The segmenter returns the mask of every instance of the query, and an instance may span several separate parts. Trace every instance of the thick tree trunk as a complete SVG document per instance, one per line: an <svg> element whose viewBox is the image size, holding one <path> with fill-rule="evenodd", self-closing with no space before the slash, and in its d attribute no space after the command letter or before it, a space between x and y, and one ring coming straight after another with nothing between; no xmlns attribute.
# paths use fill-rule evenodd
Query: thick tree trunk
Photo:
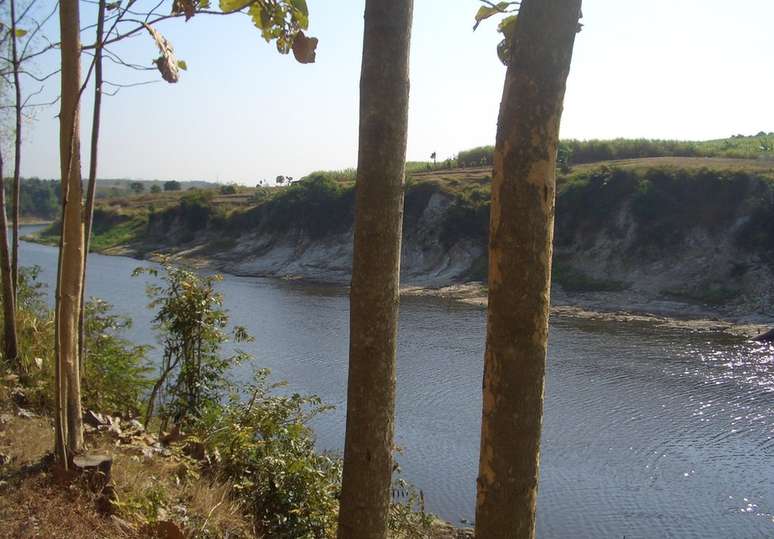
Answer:
<svg viewBox="0 0 774 539"><path fill-rule="evenodd" d="M512 42L512 57L507 71L498 124L492 193L489 256L489 302L483 390L483 412L476 517L476 536L488 539L534 537L548 324L551 263L555 202L555 172L559 127L567 78L580 14L581 0L523 0Z"/></svg>
<svg viewBox="0 0 774 539"><path fill-rule="evenodd" d="M5 185L3 177L3 163L2 150L0 147L0 277L2 288L2 294L4 329L3 348L4 359L14 367L18 367L18 346L16 322L15 295L13 285L11 260L8 242L8 226L6 214Z"/></svg>
<svg viewBox="0 0 774 539"><path fill-rule="evenodd" d="M10 0L11 20L11 43L13 78L15 93L15 146L13 180L13 224L12 277L14 296L18 291L19 251L20 202L20 172L22 129L22 103L20 81L20 69L16 33L16 0Z"/></svg>
<svg viewBox="0 0 774 539"><path fill-rule="evenodd" d="M84 215L84 260L82 272L82 286L78 324L79 346L79 356L81 360L81 372L83 375L85 363L87 359L85 344L85 307L86 277L88 257L92 228L95 198L98 157L98 149L100 126L103 77L102 66L103 47L102 46L106 7L106 0L99 0L97 17L96 44L94 62L95 87L91 137L89 172L87 192Z"/></svg>
<svg viewBox="0 0 774 539"><path fill-rule="evenodd" d="M81 451L83 446L83 435L80 400L80 381L78 347L78 322L82 283L84 239L82 216L82 192L80 168L79 111L80 75L79 9L78 0L61 0L60 5L60 25L62 66L61 77L62 82L60 120L60 158L63 187L62 234L56 304L57 354L61 378L57 382L57 388L65 393L65 428L68 458Z"/></svg>
<svg viewBox="0 0 774 539"><path fill-rule="evenodd" d="M395 385L395 364L399 295L399 279L409 88L409 55L413 0L367 0L360 91L360 121L353 270L350 298L350 350L344 467L338 533L340 539L385 538L392 468Z"/></svg>

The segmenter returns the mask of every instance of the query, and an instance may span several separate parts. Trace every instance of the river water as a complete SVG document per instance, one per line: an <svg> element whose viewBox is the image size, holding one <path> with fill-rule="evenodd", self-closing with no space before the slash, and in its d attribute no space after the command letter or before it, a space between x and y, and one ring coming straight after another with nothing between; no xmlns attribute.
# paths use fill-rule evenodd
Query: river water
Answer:
<svg viewBox="0 0 774 539"><path fill-rule="evenodd" d="M609 322L554 319L551 325L538 508L539 537L719 537L774 537L774 348L729 337ZM485 317L483 310L440 299L408 297L401 300L396 431L403 476L423 491L428 509L449 521L473 520L481 405L481 381ZM244 348L255 356L254 364L237 367L232 375L245 378L253 367L271 367L274 378L287 380L292 391L317 394L337 408L314 423L320 449L342 450L344 428L348 339L348 292L340 287L292 283L277 280L226 276L220 287L234 323L244 325L257 339ZM94 254L89 257L88 293L113 303L117 312L131 315L135 323L126 336L139 343L155 344L143 279L129 276L142 261ZM43 282L52 283L56 266L55 248L23 242L21 250L22 265L41 265Z"/></svg>

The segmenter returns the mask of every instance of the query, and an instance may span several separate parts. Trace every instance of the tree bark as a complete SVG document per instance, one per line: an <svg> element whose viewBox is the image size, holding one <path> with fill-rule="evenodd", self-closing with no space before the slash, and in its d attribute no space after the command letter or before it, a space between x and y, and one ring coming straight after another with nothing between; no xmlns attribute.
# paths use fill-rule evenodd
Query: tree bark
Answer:
<svg viewBox="0 0 774 539"><path fill-rule="evenodd" d="M86 360L85 337L85 307L86 277L88 257L92 228L95 198L98 157L98 149L100 126L103 77L102 71L103 39L106 5L106 0L99 0L98 8L94 65L95 88L91 136L89 174L84 216L84 259L82 271L82 286L78 325L79 349L79 356L81 360L81 373L83 374L84 367Z"/></svg>
<svg viewBox="0 0 774 539"><path fill-rule="evenodd" d="M3 350L5 361L18 368L18 346L16 320L15 295L13 285L11 260L8 242L8 225L6 213L5 186L3 175L3 163L2 148L0 148L0 279L2 283L2 294L4 329Z"/></svg>
<svg viewBox="0 0 774 539"><path fill-rule="evenodd" d="M491 538L534 538L548 325L551 263L555 202L555 173L559 128L565 90L580 13L581 0L523 0L512 40L512 56L507 70L499 117L494 161L489 250L489 300L483 390L483 411L476 514L476 537Z"/></svg>
<svg viewBox="0 0 774 539"><path fill-rule="evenodd" d="M80 166L79 103L80 91L80 65L79 10L78 0L61 0L60 5L60 27L62 68L61 73L60 154L61 174L63 185L61 244L56 304L57 356L61 378L57 381L57 389L66 395L64 418L68 460L81 451L83 446L83 435L80 399L80 382L78 344L78 321L82 284L84 238L82 216L82 192Z"/></svg>
<svg viewBox="0 0 774 539"><path fill-rule="evenodd" d="M409 55L413 0L366 0L365 25L360 91L360 122L352 285L350 295L350 349L346 432L343 479L338 530L339 539L386 538L392 465L395 387L395 364L399 295L399 280L409 89Z"/></svg>
<svg viewBox="0 0 774 539"><path fill-rule="evenodd" d="M18 290L19 254L20 198L20 172L22 129L22 104L20 80L20 66L17 45L16 31L17 27L16 14L16 0L10 0L11 26L11 44L13 79L15 94L15 146L13 180L13 221L12 279L14 293L15 297Z"/></svg>

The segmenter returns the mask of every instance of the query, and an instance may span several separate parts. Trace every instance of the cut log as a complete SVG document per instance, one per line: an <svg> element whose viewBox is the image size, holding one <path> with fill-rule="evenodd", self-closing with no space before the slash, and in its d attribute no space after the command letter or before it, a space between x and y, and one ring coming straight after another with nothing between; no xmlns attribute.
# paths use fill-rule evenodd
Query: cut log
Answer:
<svg viewBox="0 0 774 539"><path fill-rule="evenodd" d="M91 489L95 492L101 492L104 488L111 480L112 456L103 454L82 454L74 457L72 461L74 469L85 477Z"/></svg>

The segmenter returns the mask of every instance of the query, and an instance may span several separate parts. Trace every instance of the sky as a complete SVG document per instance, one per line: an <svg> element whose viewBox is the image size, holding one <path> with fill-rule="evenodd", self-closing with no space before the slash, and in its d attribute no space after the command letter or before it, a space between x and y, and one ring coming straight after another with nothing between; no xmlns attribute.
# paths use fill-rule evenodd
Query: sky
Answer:
<svg viewBox="0 0 774 539"><path fill-rule="evenodd" d="M360 63L362 50L364 0L309 0L310 34L319 38L316 64L302 65L265 42L246 16L198 16L188 22L172 19L157 26L189 67L178 84L157 83L123 89L103 101L99 178L205 180L253 185L283 174L299 178L314 170L347 168L356 166ZM600 0L583 1L583 31L577 35L561 130L561 138L639 137L702 140L774 130L774 0ZM411 58L411 87L407 160L427 160L434 151L441 160L473 146L493 144L505 69L496 57L496 21L486 21L473 33L473 16L481 3L475 0L415 0ZM35 118L26 125L22 176L58 179L58 107L36 108ZM154 43L145 32L112 48L126 60L147 65L158 55ZM105 79L121 84L160 79L156 71L138 72L107 63ZM87 92L82 113L83 163L87 163L91 95ZM41 74L57 68L59 57L56 51L36 61L34 68ZM36 100L40 102L58 94L58 77L51 77ZM94 9L82 1L82 25L95 19ZM36 91L44 85L26 79L26 92ZM48 27L50 39L56 39L56 17ZM83 42L93 41L93 29L83 33Z"/></svg>

